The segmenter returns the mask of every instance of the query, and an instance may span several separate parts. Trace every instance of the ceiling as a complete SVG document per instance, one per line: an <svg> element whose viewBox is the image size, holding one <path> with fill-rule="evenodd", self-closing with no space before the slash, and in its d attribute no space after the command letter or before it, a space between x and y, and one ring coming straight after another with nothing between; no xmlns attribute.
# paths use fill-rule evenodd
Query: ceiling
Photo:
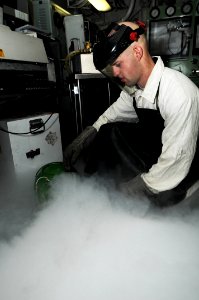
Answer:
<svg viewBox="0 0 199 300"><path fill-rule="evenodd" d="M104 28L112 22L116 21L127 20L132 20L138 16L140 19L140 14L142 14L142 9L149 5L150 0L107 0L111 7L111 10L107 12L99 12L90 4L88 0L54 0L53 2L59 5L63 8L69 11L70 13L75 14L79 13L83 14L85 20L87 20L97 25L100 29Z"/></svg>

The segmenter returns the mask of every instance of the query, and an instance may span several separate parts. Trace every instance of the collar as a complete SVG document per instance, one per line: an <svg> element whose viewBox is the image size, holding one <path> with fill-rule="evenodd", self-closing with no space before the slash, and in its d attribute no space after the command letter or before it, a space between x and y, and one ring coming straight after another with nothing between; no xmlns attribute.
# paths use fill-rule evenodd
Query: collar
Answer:
<svg viewBox="0 0 199 300"><path fill-rule="evenodd" d="M152 103L155 103L155 99L157 94L160 82L164 69L164 64L161 58L162 57L154 57L157 58L157 61L148 79L145 87L142 93L142 97L146 99Z"/></svg>

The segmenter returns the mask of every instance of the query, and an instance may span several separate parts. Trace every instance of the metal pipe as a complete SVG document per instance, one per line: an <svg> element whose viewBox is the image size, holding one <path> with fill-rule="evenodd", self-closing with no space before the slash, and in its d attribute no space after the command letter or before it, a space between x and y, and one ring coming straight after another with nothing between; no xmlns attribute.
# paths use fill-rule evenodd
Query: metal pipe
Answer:
<svg viewBox="0 0 199 300"><path fill-rule="evenodd" d="M132 1L130 1L130 4L125 16L118 22L120 22L127 21L129 17L132 13L134 9L136 4L136 0Z"/></svg>

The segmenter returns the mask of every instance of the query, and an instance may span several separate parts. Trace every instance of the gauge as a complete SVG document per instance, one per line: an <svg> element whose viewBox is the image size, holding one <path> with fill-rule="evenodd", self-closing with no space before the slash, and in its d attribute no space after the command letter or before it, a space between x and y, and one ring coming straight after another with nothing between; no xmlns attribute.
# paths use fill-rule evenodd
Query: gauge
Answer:
<svg viewBox="0 0 199 300"><path fill-rule="evenodd" d="M198 14L199 12L199 4L198 2L196 10Z"/></svg>
<svg viewBox="0 0 199 300"><path fill-rule="evenodd" d="M182 6L181 10L183 14L190 14L192 10L193 7L191 3L186 3Z"/></svg>
<svg viewBox="0 0 199 300"><path fill-rule="evenodd" d="M176 10L175 6L168 6L165 11L166 15L170 17L174 15L176 11Z"/></svg>
<svg viewBox="0 0 199 300"><path fill-rule="evenodd" d="M150 16L155 19L156 18L159 16L160 12L159 8L157 7L153 7L150 12Z"/></svg>

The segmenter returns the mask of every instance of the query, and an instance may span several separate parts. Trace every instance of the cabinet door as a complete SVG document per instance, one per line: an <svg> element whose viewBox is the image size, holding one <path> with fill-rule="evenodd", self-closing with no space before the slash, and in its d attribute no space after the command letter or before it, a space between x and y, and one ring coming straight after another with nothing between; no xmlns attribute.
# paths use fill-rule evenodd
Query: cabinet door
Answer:
<svg viewBox="0 0 199 300"><path fill-rule="evenodd" d="M81 114L80 118L82 123L82 129L89 125L92 125L103 112L116 100L119 95L119 88L111 85L105 77L100 79L94 79L80 80L79 86L80 92L79 96L80 98L80 114Z"/></svg>

